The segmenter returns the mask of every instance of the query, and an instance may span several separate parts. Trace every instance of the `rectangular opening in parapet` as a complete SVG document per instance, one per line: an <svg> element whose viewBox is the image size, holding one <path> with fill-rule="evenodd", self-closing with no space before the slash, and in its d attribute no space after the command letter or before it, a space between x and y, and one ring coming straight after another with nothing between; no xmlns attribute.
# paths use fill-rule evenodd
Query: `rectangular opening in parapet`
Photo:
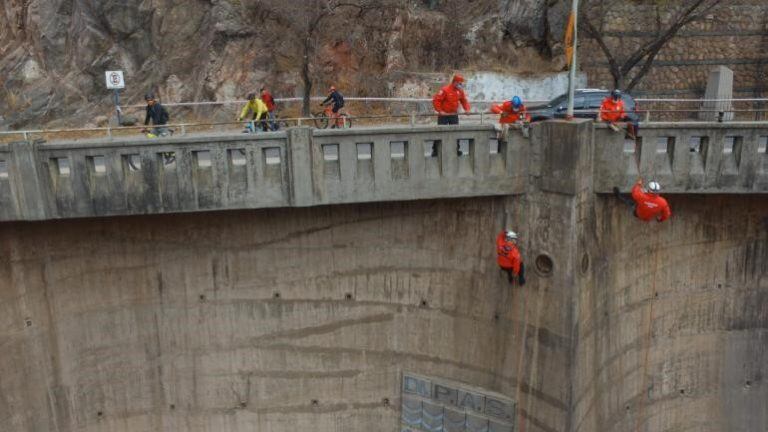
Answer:
<svg viewBox="0 0 768 432"><path fill-rule="evenodd" d="M89 169L94 173L98 175L102 175L106 173L106 161L104 156L87 156L86 159Z"/></svg>
<svg viewBox="0 0 768 432"><path fill-rule="evenodd" d="M246 154L245 149L228 149L229 159L232 166L242 166L246 165Z"/></svg>
<svg viewBox="0 0 768 432"><path fill-rule="evenodd" d="M441 140L425 140L424 143L424 154L425 158L435 158L439 157L440 152Z"/></svg>
<svg viewBox="0 0 768 432"><path fill-rule="evenodd" d="M493 138L489 140L489 154L492 155L497 155L499 154L501 149L500 150L501 145L499 140L494 138Z"/></svg>
<svg viewBox="0 0 768 432"><path fill-rule="evenodd" d="M758 147L757 149L758 153L763 154L768 154L768 136L760 136L758 142Z"/></svg>
<svg viewBox="0 0 768 432"><path fill-rule="evenodd" d="M473 143L473 139L459 139L457 142L457 155L460 157L466 157L470 156L471 151L471 147Z"/></svg>
<svg viewBox="0 0 768 432"><path fill-rule="evenodd" d="M276 147L263 148L264 160L266 165L279 165L281 162L280 148Z"/></svg>
<svg viewBox="0 0 768 432"><path fill-rule="evenodd" d="M3 160L0 160L0 179L4 179L8 178L9 174L8 173L8 166L7 161Z"/></svg>
<svg viewBox="0 0 768 432"><path fill-rule="evenodd" d="M323 144L322 146L323 160L327 162L335 162L339 160L339 144Z"/></svg>
<svg viewBox="0 0 768 432"><path fill-rule="evenodd" d="M141 159L139 154L126 154L128 155L123 155L123 159L126 166L129 172L137 172L141 170Z"/></svg>
<svg viewBox="0 0 768 432"><path fill-rule="evenodd" d="M58 175L61 176L69 176L71 172L70 167L70 163L69 158L64 157L62 158L53 158L53 164L55 168Z"/></svg>
<svg viewBox="0 0 768 432"><path fill-rule="evenodd" d="M407 142L403 141L391 141L390 144L390 149L391 159L401 160L406 158L406 152Z"/></svg>
<svg viewBox="0 0 768 432"><path fill-rule="evenodd" d="M372 149L373 143L356 143L357 155L357 160L372 160Z"/></svg>
<svg viewBox="0 0 768 432"><path fill-rule="evenodd" d="M202 151L194 151L193 153L196 163L199 168L210 168L212 165L211 155L210 151L204 150Z"/></svg>
<svg viewBox="0 0 768 432"><path fill-rule="evenodd" d="M723 147L723 154L729 156L733 156L737 168L739 166L743 140L743 136L726 136L724 140Z"/></svg>
<svg viewBox="0 0 768 432"><path fill-rule="evenodd" d="M663 136L661 137L657 137L657 141L656 150L657 154L673 153L674 149L674 145L675 137L670 137Z"/></svg>
<svg viewBox="0 0 768 432"><path fill-rule="evenodd" d="M176 152L162 152L157 154L159 163L162 167L166 169L171 170L176 168ZM139 162L138 168L141 169L141 165Z"/></svg>

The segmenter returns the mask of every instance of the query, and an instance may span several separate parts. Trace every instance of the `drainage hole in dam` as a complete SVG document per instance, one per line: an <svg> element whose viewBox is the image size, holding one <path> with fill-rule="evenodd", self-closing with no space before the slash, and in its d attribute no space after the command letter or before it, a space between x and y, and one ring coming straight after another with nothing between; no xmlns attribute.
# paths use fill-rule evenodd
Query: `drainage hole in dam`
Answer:
<svg viewBox="0 0 768 432"><path fill-rule="evenodd" d="M240 407L242 408L246 408L247 406L247 402L245 401L241 401L240 403Z"/></svg>
<svg viewBox="0 0 768 432"><path fill-rule="evenodd" d="M200 294L199 296L199 300L202 302L204 302L206 300L206 296L204 294Z"/></svg>
<svg viewBox="0 0 768 432"><path fill-rule="evenodd" d="M313 406L317 406L319 403L320 402L316 399L312 399L311 402L311 403Z"/></svg>
<svg viewBox="0 0 768 432"><path fill-rule="evenodd" d="M353 295L350 293L346 293L345 295L345 299L347 300L351 300L353 299Z"/></svg>
<svg viewBox="0 0 768 432"><path fill-rule="evenodd" d="M103 416L103 412L102 411L98 411L97 414L98 417L102 417Z"/></svg>
<svg viewBox="0 0 768 432"><path fill-rule="evenodd" d="M553 263L552 259L549 255L545 254L541 254L536 257L535 261L535 265L537 272L543 276L548 276L552 274L553 268Z"/></svg>
<svg viewBox="0 0 768 432"><path fill-rule="evenodd" d="M625 410L629 411L630 410L630 406L628 405L626 405L625 408Z"/></svg>
<svg viewBox="0 0 768 432"><path fill-rule="evenodd" d="M493 317L494 320L497 321L500 319L500 315L497 313L495 313Z"/></svg>
<svg viewBox="0 0 768 432"><path fill-rule="evenodd" d="M745 387L747 388L751 387L751 381L747 380L745 383Z"/></svg>
<svg viewBox="0 0 768 432"><path fill-rule="evenodd" d="M28 318L25 321L26 328L27 327L31 327L32 325L32 320Z"/></svg>
<svg viewBox="0 0 768 432"><path fill-rule="evenodd" d="M390 403L390 402L389 398L384 398L383 397L382 402L384 406L388 406Z"/></svg>
<svg viewBox="0 0 768 432"><path fill-rule="evenodd" d="M273 295L273 298L278 299L282 298L281 297L281 294L279 292L275 292Z"/></svg>
<svg viewBox="0 0 768 432"><path fill-rule="evenodd" d="M657 292L655 292L654 295L655 298L658 298L659 297L659 293Z"/></svg>
<svg viewBox="0 0 768 432"><path fill-rule="evenodd" d="M685 394L685 390L684 389L680 389L680 391L679 391L681 395L684 395Z"/></svg>
<svg viewBox="0 0 768 432"><path fill-rule="evenodd" d="M584 253L581 260L581 271L583 275L586 275L589 269L589 263L590 265L589 259L589 255L586 253Z"/></svg>
<svg viewBox="0 0 768 432"><path fill-rule="evenodd" d="M170 404L169 408L171 409L169 410L175 410L175 404Z"/></svg>
<svg viewBox="0 0 768 432"><path fill-rule="evenodd" d="M422 299L420 303L420 304L422 307L426 307L428 306L428 302L424 299Z"/></svg>

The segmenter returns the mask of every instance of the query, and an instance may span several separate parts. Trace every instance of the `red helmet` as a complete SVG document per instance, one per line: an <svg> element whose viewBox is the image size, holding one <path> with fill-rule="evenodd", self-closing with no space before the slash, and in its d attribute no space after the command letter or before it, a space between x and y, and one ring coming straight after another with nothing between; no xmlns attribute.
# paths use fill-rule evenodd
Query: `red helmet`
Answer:
<svg viewBox="0 0 768 432"><path fill-rule="evenodd" d="M463 83L465 82L465 78L460 74L455 74L453 78L452 83Z"/></svg>

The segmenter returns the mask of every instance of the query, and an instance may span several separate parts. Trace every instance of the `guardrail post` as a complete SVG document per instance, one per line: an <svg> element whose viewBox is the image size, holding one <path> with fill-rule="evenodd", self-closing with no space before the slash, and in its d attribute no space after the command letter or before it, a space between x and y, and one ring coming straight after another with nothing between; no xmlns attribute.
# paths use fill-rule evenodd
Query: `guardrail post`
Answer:
<svg viewBox="0 0 768 432"><path fill-rule="evenodd" d="M414 111L412 111L410 117L410 126L413 127L415 126L416 120L416 115Z"/></svg>
<svg viewBox="0 0 768 432"><path fill-rule="evenodd" d="M293 206L310 206L314 203L312 160L311 156L313 141L313 132L311 128L307 127L298 127L288 129L286 151L287 155L288 173L288 179L290 194L290 201Z"/></svg>
<svg viewBox="0 0 768 432"><path fill-rule="evenodd" d="M19 220L43 220L47 218L47 207L48 201L41 180L37 155L36 143L28 141L10 143L9 147L11 151L11 162L14 166L15 175L11 182Z"/></svg>
<svg viewBox="0 0 768 432"><path fill-rule="evenodd" d="M480 113L480 123L483 124L484 124L484 121L485 113L486 112L482 111Z"/></svg>
<svg viewBox="0 0 768 432"><path fill-rule="evenodd" d="M183 124L181 126L181 135L184 136L186 135L186 126L187 125Z"/></svg>
<svg viewBox="0 0 768 432"><path fill-rule="evenodd" d="M650 122L650 110L646 110L645 115L645 121L646 123Z"/></svg>
<svg viewBox="0 0 768 432"><path fill-rule="evenodd" d="M110 140L113 138L112 131L110 126L107 126L107 135Z"/></svg>
<svg viewBox="0 0 768 432"><path fill-rule="evenodd" d="M25 130L23 133L23 139L24 141L28 141L29 137L28 138L28 134Z"/></svg>

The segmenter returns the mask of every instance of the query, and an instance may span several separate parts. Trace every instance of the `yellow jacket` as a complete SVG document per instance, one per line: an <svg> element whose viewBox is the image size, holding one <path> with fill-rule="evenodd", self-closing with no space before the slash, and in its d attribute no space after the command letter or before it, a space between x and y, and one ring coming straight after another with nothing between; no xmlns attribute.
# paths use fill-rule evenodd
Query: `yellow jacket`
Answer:
<svg viewBox="0 0 768 432"><path fill-rule="evenodd" d="M252 111L254 114L254 119L260 118L262 114L268 112L268 109L266 105L260 98L257 98L252 101L250 101L244 106L238 119L239 122L248 115L249 111Z"/></svg>

